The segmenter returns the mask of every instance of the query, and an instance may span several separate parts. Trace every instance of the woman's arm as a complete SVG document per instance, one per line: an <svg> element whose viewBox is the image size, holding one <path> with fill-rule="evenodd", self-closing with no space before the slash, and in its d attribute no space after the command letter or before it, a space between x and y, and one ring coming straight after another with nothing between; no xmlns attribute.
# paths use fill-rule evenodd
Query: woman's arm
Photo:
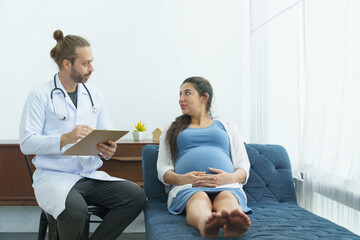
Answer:
<svg viewBox="0 0 360 240"><path fill-rule="evenodd" d="M174 168L173 161L172 161L170 152L170 148L167 142L166 141L166 135L168 128L165 128L161 136L160 135L159 146L159 150L157 162L157 166L158 178L164 184L169 186L170 184L165 182L164 177L165 173L172 169L173 172Z"/></svg>
<svg viewBox="0 0 360 240"><path fill-rule="evenodd" d="M231 154L233 162L234 167L237 171L241 171L237 169L243 169L241 170L245 172L239 177L244 178L238 183L246 184L247 181L249 176L250 164L244 142L241 137L239 131L237 127L234 123L230 121L225 121L224 125L231 141Z"/></svg>
<svg viewBox="0 0 360 240"><path fill-rule="evenodd" d="M246 180L247 176L245 170L241 168L239 168L235 170L234 175L235 173L234 179L235 181L233 182L238 183L244 183Z"/></svg>

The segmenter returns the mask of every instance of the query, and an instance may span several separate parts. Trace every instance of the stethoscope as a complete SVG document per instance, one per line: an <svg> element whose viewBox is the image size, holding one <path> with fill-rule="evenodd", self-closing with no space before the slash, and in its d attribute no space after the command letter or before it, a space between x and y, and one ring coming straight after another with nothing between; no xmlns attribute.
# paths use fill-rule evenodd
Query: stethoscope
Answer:
<svg viewBox="0 0 360 240"><path fill-rule="evenodd" d="M59 120L63 121L68 119L70 116L70 115L66 100L66 96L63 90L62 89L57 87L56 80L56 73L54 76L54 87L51 92L50 95L51 100L54 111L55 117ZM65 107L67 112L66 115L60 115L56 110L53 98L53 94L57 91L60 91L64 98ZM83 82L82 84L86 90L89 96L91 103L92 106L90 110L91 112L96 113L98 112L98 110L94 105L92 97L88 89Z"/></svg>

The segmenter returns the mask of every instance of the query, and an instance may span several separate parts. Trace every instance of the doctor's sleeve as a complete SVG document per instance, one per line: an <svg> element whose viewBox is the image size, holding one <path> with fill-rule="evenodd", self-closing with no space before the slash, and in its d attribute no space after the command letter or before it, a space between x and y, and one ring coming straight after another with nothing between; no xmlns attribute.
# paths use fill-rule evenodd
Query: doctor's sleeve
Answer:
<svg viewBox="0 0 360 240"><path fill-rule="evenodd" d="M60 153L60 141L61 135L42 135L43 128L46 121L46 116L45 111L47 99L39 90L33 90L29 95L23 109L21 120L19 128L20 147L21 151L25 154L55 154Z"/></svg>

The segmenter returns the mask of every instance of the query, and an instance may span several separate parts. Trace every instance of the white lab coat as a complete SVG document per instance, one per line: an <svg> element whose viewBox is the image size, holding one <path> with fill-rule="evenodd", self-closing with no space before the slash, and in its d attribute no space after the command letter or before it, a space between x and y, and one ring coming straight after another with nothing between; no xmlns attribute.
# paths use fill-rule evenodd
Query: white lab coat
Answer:
<svg viewBox="0 0 360 240"><path fill-rule="evenodd" d="M69 108L70 118L64 121L60 121L55 116L53 106L50 98L50 94L54 86L53 80L37 88L30 93L24 107L20 125L20 145L21 151L25 154L37 154L32 161L36 168L33 177L33 186L37 202L39 206L55 218L65 209L65 200L70 190L75 184L79 180L84 177L101 180L116 181L124 179L112 177L102 171L97 171L103 164L102 160L97 156L66 156L60 155L72 145L67 145L60 149L60 138L62 134L69 132L78 124L90 125L95 129L112 129L113 127L109 117L102 93L96 88L87 85L95 106L98 110L97 114L91 111L91 102L88 93L81 83L78 86L77 101L77 109L74 105L60 81L57 74L56 79L57 86L63 90L66 95L66 100ZM61 92L57 91L53 94L54 100L56 97L55 108L59 105L64 102Z"/></svg>

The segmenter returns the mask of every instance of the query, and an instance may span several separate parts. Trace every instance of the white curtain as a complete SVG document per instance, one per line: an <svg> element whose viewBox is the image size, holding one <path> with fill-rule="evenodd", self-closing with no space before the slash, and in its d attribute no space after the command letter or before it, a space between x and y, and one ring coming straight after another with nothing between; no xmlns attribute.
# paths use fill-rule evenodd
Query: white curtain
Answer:
<svg viewBox="0 0 360 240"><path fill-rule="evenodd" d="M277 0L254 0L250 2L251 16L251 85L252 89L251 108L251 142L262 143L270 143L283 145L287 150L294 164L297 163L299 153L300 131L300 122L299 93L298 89L299 81L299 27L299 8L297 0L287 0L283 1Z"/></svg>
<svg viewBox="0 0 360 240"><path fill-rule="evenodd" d="M323 216L329 217L334 221L346 226L360 234L360 145L360 34L360 1L352 0L317 0L304 2L305 63L306 75L304 82L304 118L301 141L299 168L304 174L304 187L303 202L306 207ZM331 210L324 207L330 206Z"/></svg>
<svg viewBox="0 0 360 240"><path fill-rule="evenodd" d="M253 97L252 102L252 142L281 144L288 150L293 169L302 171L304 178L297 186L297 194L300 205L347 228L360 235L360 89L360 1L354 0L252 0L250 5L251 9L251 47L252 66L251 77Z"/></svg>

